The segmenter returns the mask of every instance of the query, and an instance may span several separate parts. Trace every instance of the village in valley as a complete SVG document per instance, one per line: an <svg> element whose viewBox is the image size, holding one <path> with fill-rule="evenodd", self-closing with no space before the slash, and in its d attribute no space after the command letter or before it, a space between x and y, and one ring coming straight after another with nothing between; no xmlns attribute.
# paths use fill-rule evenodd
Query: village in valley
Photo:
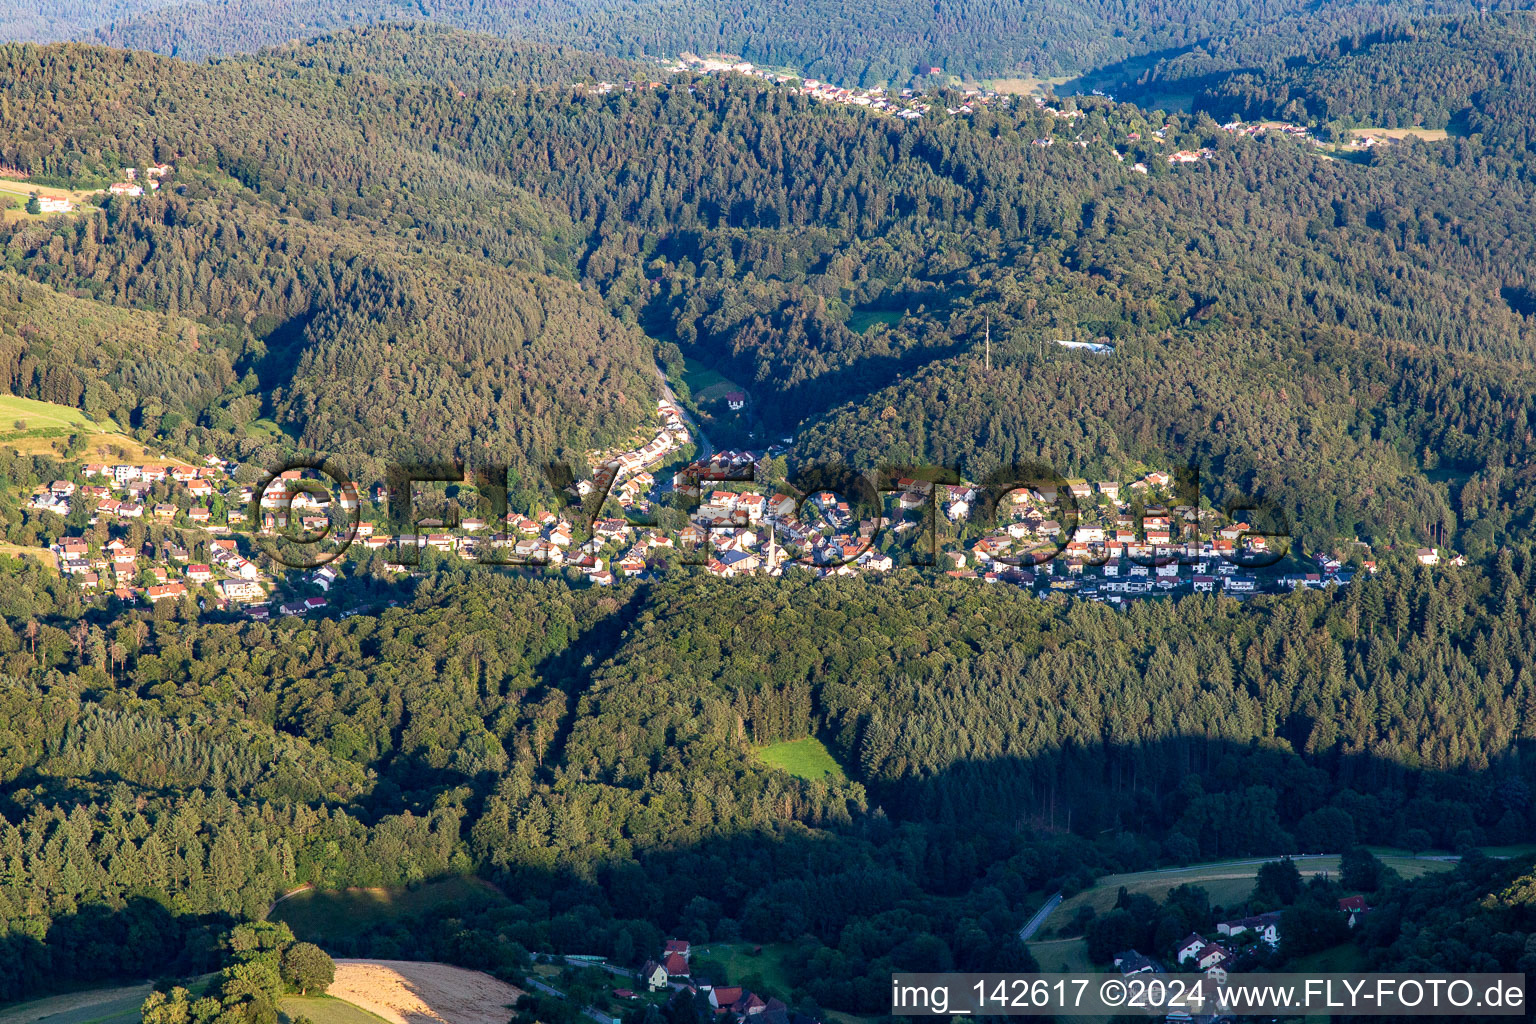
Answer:
<svg viewBox="0 0 1536 1024"><path fill-rule="evenodd" d="M1117 607L1141 598L1213 593L1243 599L1259 593L1347 586L1357 572L1377 569L1369 550L1305 554L1290 549L1289 537L1178 496L1179 484L1166 470L1146 470L1128 482L1071 478L1027 482L1005 489L903 476L861 486L862 496L818 489L803 495L784 482L787 448L713 451L699 459L687 413L670 398L662 398L654 437L630 449L595 454L596 471L553 497L546 508L508 509L501 523L486 514L486 502L468 485L435 495L444 507L432 512L430 495L418 495L413 509L391 521L385 487L325 489L310 471L292 469L274 474L209 455L198 464L82 461L71 478L53 480L24 497L27 510L40 515L59 571L89 596L133 604L193 599L201 606L261 618L327 611L345 616L378 602L378 588L442 559L494 565L603 587L684 570L723 578L792 575L815 579L916 570L983 585L1013 586L1042 597L1063 594ZM1420 548L1413 557L1423 567L1462 560L1435 548ZM286 543L305 553L298 562L270 557ZM404 518L411 530L391 529Z"/></svg>
<svg viewBox="0 0 1536 1024"><path fill-rule="evenodd" d="M376 585L367 599L345 584L365 577L373 584L419 572L424 557L493 564L604 587L684 569L720 577L804 575L825 578L917 568L981 583L1016 586L1041 596L1064 594L1119 607L1138 598L1219 593L1241 600L1258 593L1348 585L1356 571L1376 570L1368 549L1301 554L1258 524L1229 519L1178 489L1168 471L1142 466L1130 480L1039 480L1001 492L956 478L879 480L873 497L787 487L784 460L790 438L760 450L699 448L689 416L668 390L658 404L655 434L621 451L592 453L593 471L541 508L508 509L503 520L486 511L472 488L458 488L451 516L391 515L384 487L346 488L334 500L298 469L279 473L258 497L265 470L210 456L184 462L81 462L72 477L41 486L25 503L43 516L56 567L87 595L128 603L194 600L201 606L259 618L327 612L349 615L378 604ZM910 90L848 89L731 59L687 56L668 69L673 73L746 75L800 90L815 100L848 104L912 121L930 112L930 96ZM129 200L152 194L173 178L172 164L124 168L104 193ZM959 117L1017 96L966 87L946 114ZM1242 137L1274 132L1306 140L1308 129L1286 123L1222 125ZM1175 124L1130 132L1123 143L1164 146ZM295 567L270 556L283 541L296 542L312 556ZM1034 96L1035 106L1070 126L1085 114ZM1170 166L1211 159L1211 148L1168 152ZM1101 341L1057 341L1057 345L1112 356L1114 347ZM41 212L66 213L83 208L70 199L47 197ZM1423 547L1414 556L1425 567L1460 558ZM597 93L661 83L600 84ZM734 414L747 396L733 391L724 400ZM1053 135L1033 140L1045 148L1065 140ZM1116 143L1112 153L1123 164L1129 151ZM1091 142L1080 135L1069 143L1085 149Z"/></svg>

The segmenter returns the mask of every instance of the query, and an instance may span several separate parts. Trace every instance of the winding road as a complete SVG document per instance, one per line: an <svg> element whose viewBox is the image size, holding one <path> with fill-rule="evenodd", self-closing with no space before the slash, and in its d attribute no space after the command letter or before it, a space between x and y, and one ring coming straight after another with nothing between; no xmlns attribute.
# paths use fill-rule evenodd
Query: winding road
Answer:
<svg viewBox="0 0 1536 1024"><path fill-rule="evenodd" d="M714 447L689 411L679 399L671 388L664 370L657 362L654 367L661 382L662 397L677 407L684 422L690 430L696 448L695 461L706 462L714 455ZM659 489L663 492L672 488L671 480L657 482Z"/></svg>
<svg viewBox="0 0 1536 1024"><path fill-rule="evenodd" d="M1063 900L1062 892L1056 892L1045 903L1026 923L1019 931L1020 942L1028 942L1043 925L1050 915Z"/></svg>

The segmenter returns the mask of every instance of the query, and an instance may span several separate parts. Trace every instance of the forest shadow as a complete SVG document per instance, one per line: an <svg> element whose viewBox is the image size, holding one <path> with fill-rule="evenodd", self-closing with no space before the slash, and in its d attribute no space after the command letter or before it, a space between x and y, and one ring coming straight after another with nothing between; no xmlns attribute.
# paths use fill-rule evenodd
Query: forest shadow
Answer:
<svg viewBox="0 0 1536 1024"><path fill-rule="evenodd" d="M116 982L145 982L165 976L190 977L216 970L221 966L220 935L236 920L228 915L177 915L157 897L131 896L120 907L88 902L73 913L56 917L41 936L17 929L0 936L0 1003L42 997L70 986Z"/></svg>
<svg viewBox="0 0 1536 1024"><path fill-rule="evenodd" d="M1054 748L1035 757L958 761L939 773L864 778L869 803L860 808L848 784L799 782L801 811L756 827L710 832L679 822L675 841L646 848L513 858L481 870L496 890L473 891L384 922L331 921L335 933L300 934L338 956L447 960L512 981L541 940L565 951L602 952L628 963L667 934L695 932L748 941L837 945L848 926L980 899L1001 921L1022 923L1047 893L1081 891L1102 875L1214 860L1339 852L1358 843L1404 846L1412 853L1528 838L1531 782L1521 759L1511 756L1482 770L1434 771L1364 753L1302 756L1283 737L1263 743L1184 736L1144 744ZM178 916L159 897L135 896L119 908L92 903L57 919L42 937L15 932L0 939L11 999L81 982L191 975L217 968L218 934L234 920L224 915ZM980 963L1027 965L1028 953L1003 929ZM1286 734L1310 732L1313 722L1284 722Z"/></svg>
<svg viewBox="0 0 1536 1024"><path fill-rule="evenodd" d="M263 400L262 416L271 416L273 412L271 397L275 391L289 386L306 346L305 333L314 315L311 311L280 322L269 316L261 318L253 326L265 347L265 353L248 366L240 367L238 371L255 370Z"/></svg>

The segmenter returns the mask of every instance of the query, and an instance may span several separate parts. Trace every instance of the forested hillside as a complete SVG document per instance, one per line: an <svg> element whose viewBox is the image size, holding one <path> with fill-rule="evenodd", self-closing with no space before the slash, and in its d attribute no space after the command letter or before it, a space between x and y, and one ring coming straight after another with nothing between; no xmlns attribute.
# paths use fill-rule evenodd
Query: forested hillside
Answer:
<svg viewBox="0 0 1536 1024"><path fill-rule="evenodd" d="M907 83L925 78L932 66L961 77L1053 76L1085 71L1146 55L1209 51L1234 67L1273 46L1361 35L1425 12L1475 14L1478 5L1397 0L1388 4L1269 2L1135 3L992 0L961 5L903 0L873 5L819 0L810 3L758 0L726 7L696 0L684 3L622 3L615 0L529 0L492 4L456 0L340 2L336 0L121 0L98 8L63 0L24 5L10 0L0 4L0 38L39 41L83 39L191 58L245 52L330 30L396 20L421 18L509 38L561 43L621 57L674 57L684 52L722 52L848 84Z"/></svg>
<svg viewBox="0 0 1536 1024"><path fill-rule="evenodd" d="M650 411L655 386L649 349L637 331L608 316L569 281L569 230L523 193L421 147L368 145L368 119L341 111L348 102L326 66L269 66L264 103L241 100L261 65L194 68L170 60L94 50L11 48L4 52L13 76L2 118L13 128L3 160L32 169L37 178L83 182L109 178L120 164L176 158L186 169L175 193L113 203L104 216L5 225L9 264L62 292L202 320L226 370L217 392L178 381L137 405L108 389L86 389L96 373L76 360L58 370L78 378L71 392L86 410L176 438L212 435L223 444L250 447L243 428L268 415L306 449L353 454L357 464L384 457L500 459L528 472L530 452L571 456L626 435ZM199 107L175 99L191 79L210 94ZM144 134L121 135L125 96ZM448 85L414 83L401 89L447 92ZM51 358L39 345L33 360Z"/></svg>
<svg viewBox="0 0 1536 1024"><path fill-rule="evenodd" d="M1520 12L1398 22L1373 31L1325 40L1272 41L1272 48L1251 62L1226 65L1197 54L1182 55L1154 68L1126 91L1132 98L1146 91L1191 91L1193 107L1217 118L1284 118L1294 121L1355 126L1453 128L1458 133L1517 147L1529 147L1533 141L1530 129L1536 109L1536 14Z"/></svg>
<svg viewBox="0 0 1536 1024"><path fill-rule="evenodd" d="M91 596L38 563L0 560L0 1001L84 982L209 970L213 936L295 886L401 885L474 871L507 894L497 910L386 925L350 938L351 950L444 959L515 976L534 949L640 959L666 934L793 945L786 996L853 1014L883 1013L893 968L1016 970L1031 965L1017 930L1044 897L1116 870L1381 842L1467 853L1435 915L1427 887L1393 887L1357 945L1373 962L1516 970L1532 933L1527 857L1495 865L1474 851L1531 841L1536 727L1536 366L1536 187L1518 110L1467 93L1491 127L1434 144L1408 140L1346 161L1285 136L1235 137L1204 114L1166 116L1105 98L984 104L935 88L923 118L905 120L741 76L678 76L627 91L591 87L632 70L612 57L397 24L205 63L78 44L0 46L0 162L42 185L99 189L156 160L171 165L159 190L56 216L15 214L0 224L0 380L19 395L71 405L179 452L267 464L300 450L339 456L364 481L393 459L507 462L525 485L540 464L649 435L662 362L737 380L792 467L945 462L976 478L1025 462L1095 479L1196 464L1208 501L1263 496L1290 516L1303 554L1374 546L1382 571L1340 588L1237 600L1200 594L1112 607L906 570L882 579L666 576L599 590L426 556L363 615L255 621L212 603ZM64 472L52 457L0 454L0 508L15 542L59 534L56 515L19 507L28 489ZM763 745L816 736L842 771L808 780L771 766ZM1157 13L1144 45L1184 45L1216 24ZM175 13L181 33L241 23L234 3ZM1411 552L1433 535L1471 562L1417 569ZM1513 18L1489 36L1483 64L1521 53ZM989 38L1033 11L1007 7L964 22ZM647 34L593 6L594 25L643 41ZM1104 355L1056 345L1103 340Z"/></svg>
<svg viewBox="0 0 1536 1024"><path fill-rule="evenodd" d="M520 950L561 947L628 957L663 929L808 943L800 986L825 1004L877 1012L889 964L1002 970L1027 962L1013 936L1035 893L1083 883L1096 871L1379 840L1447 846L1522 841L1531 829L1529 742L1536 733L1536 594L1530 561L1503 556L1490 574L1397 574L1344 592L1240 603L1200 597L1128 610L1039 601L1010 588L913 587L908 583L668 582L612 595L476 571L423 577L406 607L342 622L198 623L195 613L0 632L8 706L1 738L0 917L7 931L0 986L8 998L57 981L150 972L174 962L208 914L258 914L273 895L298 883L380 885L478 867L525 906L492 926L502 942L456 954L416 937L418 954L516 969ZM145 927L154 940L90 961L66 955L80 913L114 918L145 898L168 903ZM758 762L755 746L814 733L830 743L852 780L804 782ZM25 597L11 596L6 619L26 619Z"/></svg>
<svg viewBox="0 0 1536 1024"><path fill-rule="evenodd" d="M1402 543L1439 529L1479 553L1516 539L1532 511L1522 465L1530 443L1532 314L1532 190L1516 148L1497 136L1379 151L1367 166L1329 162L1287 139L1235 140L1201 117L1176 118L1154 143L1155 122L1133 107L1086 100L1071 122L1027 104L905 123L730 77L600 97L564 86L514 85L483 39L397 27L206 67L94 49L6 49L14 78L0 158L50 181L105 181L118 161L175 155L188 172L175 194L122 204L89 221L17 222L8 228L7 258L21 275L114 302L218 321L236 380L217 396L175 394L180 438L239 447L244 425L265 414L306 446L367 460L389 452L531 462L611 442L641 422L655 388L644 331L752 386L769 431L803 430L800 454L858 464L940 459L978 476L1001 464L1043 457L1064 473L1113 473L1135 463L1198 463L1215 496L1261 493L1284 505L1312 544L1338 536ZM1065 353L1052 340L1108 337L1119 349L1109 361ZM974 351L986 318L996 338L994 378L978 377ZM418 31L427 39L419 67L378 57ZM1160 154L1178 145L1209 148L1211 159L1171 168ZM535 66L586 73L600 66L540 51ZM153 430L162 412L100 408ZM895 322L855 328L866 310ZM198 104L175 98L195 82ZM235 218L240 234L211 230Z"/></svg>

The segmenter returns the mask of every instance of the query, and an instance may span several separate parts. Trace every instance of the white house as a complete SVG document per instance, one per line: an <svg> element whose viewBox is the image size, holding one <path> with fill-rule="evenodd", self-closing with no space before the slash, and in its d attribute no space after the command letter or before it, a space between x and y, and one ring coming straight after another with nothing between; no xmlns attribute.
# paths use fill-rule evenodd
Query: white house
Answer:
<svg viewBox="0 0 1536 1024"><path fill-rule="evenodd" d="M1281 917L1277 911L1218 923L1217 930L1221 936L1238 936L1250 931L1255 932L1260 939L1272 947L1277 946L1280 940L1279 926Z"/></svg>
<svg viewBox="0 0 1536 1024"><path fill-rule="evenodd" d="M1197 933L1192 933L1181 940L1176 948L1175 957L1177 963L1182 964L1194 956L1208 944L1207 940Z"/></svg>

